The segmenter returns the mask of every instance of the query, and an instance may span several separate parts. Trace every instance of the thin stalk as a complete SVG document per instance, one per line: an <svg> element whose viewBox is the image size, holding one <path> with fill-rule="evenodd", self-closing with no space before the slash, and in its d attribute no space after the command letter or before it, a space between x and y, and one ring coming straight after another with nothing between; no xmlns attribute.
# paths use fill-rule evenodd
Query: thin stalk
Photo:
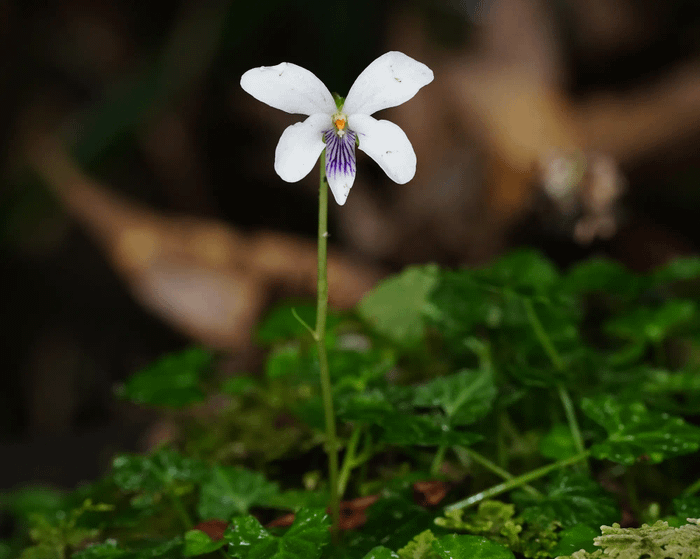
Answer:
<svg viewBox="0 0 700 559"><path fill-rule="evenodd" d="M505 469L508 464L508 457L506 441L505 440L506 434L507 412L504 410L500 410L497 416L497 432L496 436L497 450L497 458L499 467Z"/></svg>
<svg viewBox="0 0 700 559"><path fill-rule="evenodd" d="M438 447L438 449L431 464L430 473L433 477L438 475L446 453L447 445L443 444Z"/></svg>
<svg viewBox="0 0 700 559"><path fill-rule="evenodd" d="M568 391L561 383L557 383L557 388L560 399L564 408L567 419L574 443L578 452L583 452L585 449L583 440L575 413L574 407ZM584 467L587 471L590 469L587 461L583 462Z"/></svg>
<svg viewBox="0 0 700 559"><path fill-rule="evenodd" d="M694 494L700 491L700 479L698 479L698 480L689 486L683 493L683 495L689 496Z"/></svg>
<svg viewBox="0 0 700 559"><path fill-rule="evenodd" d="M532 302L530 298L524 298L525 309L528 316L528 319L540 343L555 367L558 371L563 372L565 369L565 365L562 359L559 355L550 338L546 332L535 311Z"/></svg>
<svg viewBox="0 0 700 559"><path fill-rule="evenodd" d="M465 463L467 457L493 473L506 480L511 480L515 477L507 471L501 468L496 464L481 454L467 447L456 447L455 451L460 460ZM524 485L523 489L531 495L538 498L543 495L536 489L529 485Z"/></svg>
<svg viewBox="0 0 700 559"><path fill-rule="evenodd" d="M188 531L195 525L186 510L181 500L172 491L168 489L167 494L179 517L182 522Z"/></svg>
<svg viewBox="0 0 700 559"><path fill-rule="evenodd" d="M327 230L328 212L328 184L325 169L325 149L320 158L319 216L318 223L318 262L317 285L317 306L315 336L319 360L320 376L326 428L325 450L328 458L330 493L330 506L332 521L332 530L335 538L337 538L339 526L340 508L338 486L338 447L335 417L332 394L332 389L326 349L326 325L328 298L327 258L327 242L328 234Z"/></svg>
<svg viewBox="0 0 700 559"><path fill-rule="evenodd" d="M355 426L352 432L346 448L341 467L338 483L338 488L339 498L342 498L348 483L350 473L356 465L356 451L362 432L362 428L358 426Z"/></svg>
<svg viewBox="0 0 700 559"><path fill-rule="evenodd" d="M155 474L162 482L165 488L165 493L170 501L177 514L184 526L186 530L190 530L194 525L192 520L182 502L180 498L176 495L172 484L166 477L156 470L155 469Z"/></svg>
<svg viewBox="0 0 700 559"><path fill-rule="evenodd" d="M524 303L528 319L540 343L557 371L561 372L565 372L565 364L544 328L535 311L534 307L530 298L524 298ZM573 404L568 391L562 383L557 383L557 391L563 407L576 449L580 453L585 451L583 440L576 416ZM588 462L584 461L583 465L586 470L589 470Z"/></svg>
<svg viewBox="0 0 700 559"><path fill-rule="evenodd" d="M466 508L486 499L492 498L496 496L527 484L535 480L548 475L551 471L563 468L572 464L585 460L590 452L586 451L585 452L537 469L492 487L486 490L471 496L463 500L446 507L444 511L448 511Z"/></svg>

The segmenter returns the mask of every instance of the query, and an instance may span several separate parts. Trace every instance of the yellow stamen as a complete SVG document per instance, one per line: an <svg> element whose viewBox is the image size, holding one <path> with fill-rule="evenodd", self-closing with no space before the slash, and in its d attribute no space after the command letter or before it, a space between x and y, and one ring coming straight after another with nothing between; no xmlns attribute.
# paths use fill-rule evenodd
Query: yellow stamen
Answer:
<svg viewBox="0 0 700 559"><path fill-rule="evenodd" d="M343 118L335 120L335 125L338 130L343 130L345 126L346 122L345 119L341 119Z"/></svg>

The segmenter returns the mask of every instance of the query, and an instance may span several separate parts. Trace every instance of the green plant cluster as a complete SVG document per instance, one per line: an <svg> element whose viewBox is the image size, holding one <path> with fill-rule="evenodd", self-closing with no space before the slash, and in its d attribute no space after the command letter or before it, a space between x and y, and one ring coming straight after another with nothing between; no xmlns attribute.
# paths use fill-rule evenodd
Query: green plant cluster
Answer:
<svg viewBox="0 0 700 559"><path fill-rule="evenodd" d="M329 315L327 346L341 446L339 486L345 508L360 519L332 541L326 509L329 494L324 455L324 418L315 345L302 321L313 322L313 305L286 303L273 310L257 329L257 340L268 351L262 373L221 377L215 355L197 347L167 357L136 374L118 390L118 396L144 405L167 408L183 437L149 455L119 454L105 477L69 493L30 488L0 496L0 507L15 520L16 530L0 543L0 559L231 557L241 559L452 559L645 557L700 558L697 520L700 516L700 312L700 259L678 260L650 274L639 276L606 259L590 259L563 273L537 252L522 249L480 269L446 270L433 265L411 267L381 283L350 313ZM430 480L446 491L442 499L427 503L416 488ZM375 496L367 510L352 510L353 498ZM270 522L294 512L286 528ZM641 528L619 528L621 521L636 525Z"/></svg>

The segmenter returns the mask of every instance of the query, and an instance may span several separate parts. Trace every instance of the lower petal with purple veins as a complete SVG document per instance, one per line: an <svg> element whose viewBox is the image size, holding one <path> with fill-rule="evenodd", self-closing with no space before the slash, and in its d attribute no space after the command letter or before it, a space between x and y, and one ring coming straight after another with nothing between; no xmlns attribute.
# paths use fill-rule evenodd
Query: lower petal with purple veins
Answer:
<svg viewBox="0 0 700 559"><path fill-rule="evenodd" d="M340 136L333 128L324 132L324 139L326 146L326 174L330 188L336 201L340 205L344 205L350 190L354 182L356 173L356 156L355 151L356 135L352 130L347 130Z"/></svg>

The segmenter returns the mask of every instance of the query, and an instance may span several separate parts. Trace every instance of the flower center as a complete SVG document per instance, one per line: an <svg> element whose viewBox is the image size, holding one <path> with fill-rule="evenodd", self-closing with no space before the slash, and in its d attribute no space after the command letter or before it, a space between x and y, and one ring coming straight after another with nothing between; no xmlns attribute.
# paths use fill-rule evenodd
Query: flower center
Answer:
<svg viewBox="0 0 700 559"><path fill-rule="evenodd" d="M338 112L332 116L332 121L334 125L335 129L335 133L340 137L344 136L347 131L346 129L347 123L347 116L343 113Z"/></svg>

